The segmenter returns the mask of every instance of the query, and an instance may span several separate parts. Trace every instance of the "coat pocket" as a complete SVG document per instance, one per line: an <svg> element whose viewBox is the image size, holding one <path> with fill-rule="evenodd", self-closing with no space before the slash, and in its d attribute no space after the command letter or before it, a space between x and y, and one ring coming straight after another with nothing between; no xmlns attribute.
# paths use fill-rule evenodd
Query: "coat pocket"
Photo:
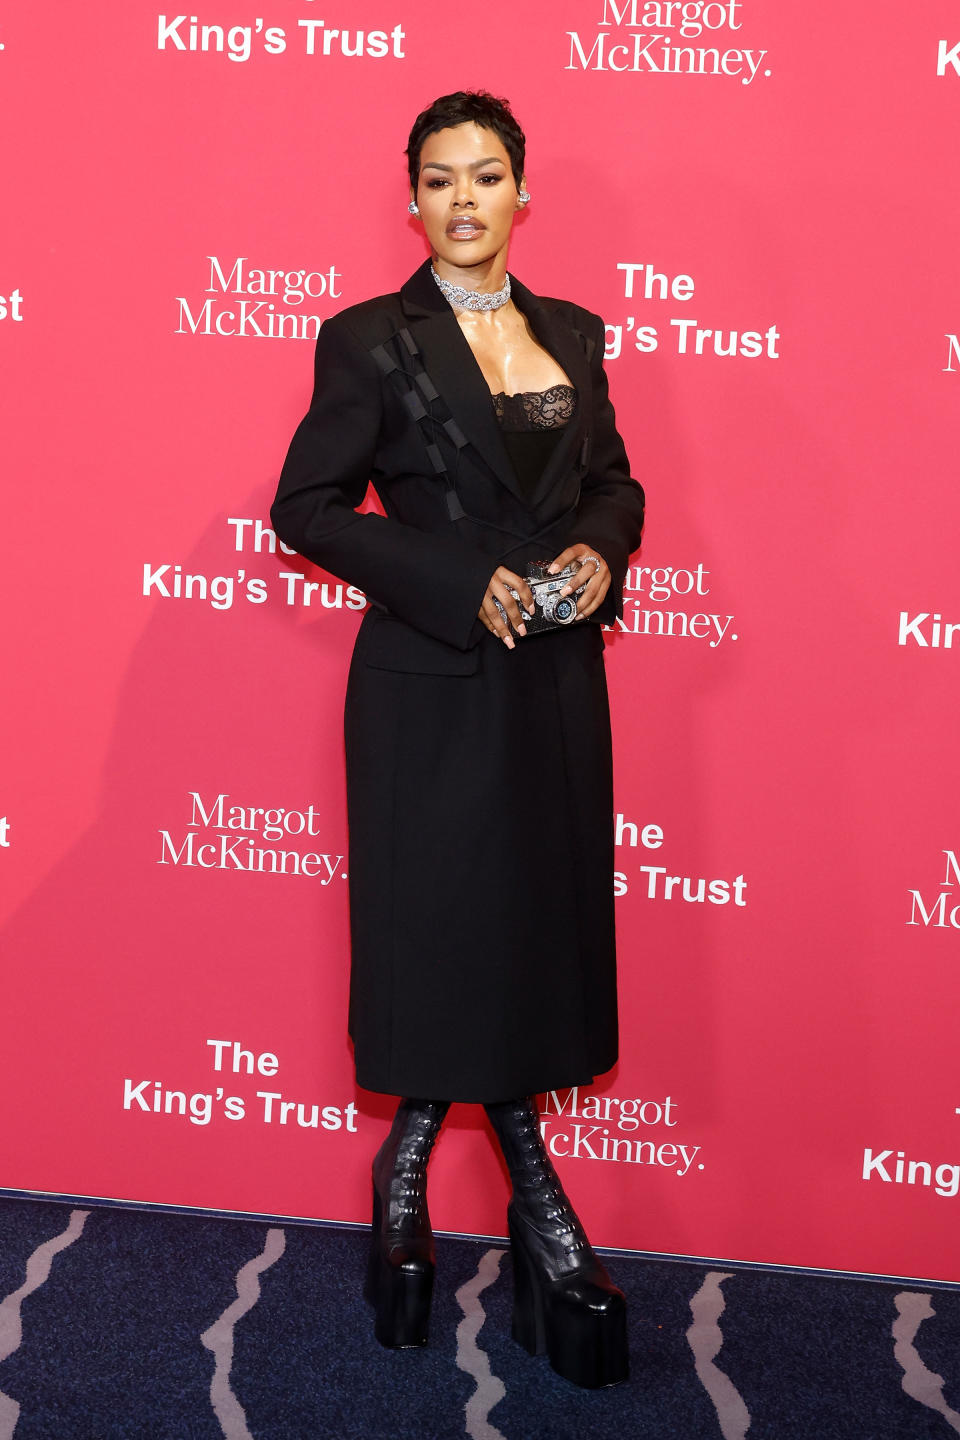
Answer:
<svg viewBox="0 0 960 1440"><path fill-rule="evenodd" d="M477 646L463 652L391 616L376 613L364 642L363 662L372 668L411 673L435 675L466 676L476 673L479 663L479 651Z"/></svg>

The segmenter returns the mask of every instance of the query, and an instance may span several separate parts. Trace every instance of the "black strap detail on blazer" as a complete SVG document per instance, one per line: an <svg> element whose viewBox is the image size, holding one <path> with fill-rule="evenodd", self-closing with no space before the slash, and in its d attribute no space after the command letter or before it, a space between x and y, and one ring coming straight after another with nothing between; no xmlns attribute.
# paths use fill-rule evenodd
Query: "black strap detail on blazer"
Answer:
<svg viewBox="0 0 960 1440"><path fill-rule="evenodd" d="M584 437L578 460L578 472L581 479L588 472L591 447L591 433L589 429ZM588 368L592 363L593 357L596 350L596 341L578 328L573 326L573 331L584 350Z"/></svg>
<svg viewBox="0 0 960 1440"><path fill-rule="evenodd" d="M569 510L531 534L508 529L502 523L494 525L466 512L455 487L460 451L470 443L443 400L423 364L420 350L408 327L402 327L384 342L368 348L369 352L383 375L396 389L406 410L420 431L433 471L447 484L446 505L451 524L464 518L477 525L511 535L522 541L531 541L555 527L566 515L574 512L579 501L579 492ZM454 471L452 475L437 441L445 436L454 448ZM587 434L582 445L578 463L579 477L587 472L590 440ZM589 359L595 347L593 341L577 331Z"/></svg>
<svg viewBox="0 0 960 1440"><path fill-rule="evenodd" d="M465 517L465 512L456 491L455 481L449 470L437 441L441 431L452 444L456 458L468 442L456 421L445 409L436 386L423 366L419 348L407 327L402 327L385 342L370 348L370 353L381 372L396 388L408 413L420 431L428 457L435 472L447 485L446 504L451 523Z"/></svg>

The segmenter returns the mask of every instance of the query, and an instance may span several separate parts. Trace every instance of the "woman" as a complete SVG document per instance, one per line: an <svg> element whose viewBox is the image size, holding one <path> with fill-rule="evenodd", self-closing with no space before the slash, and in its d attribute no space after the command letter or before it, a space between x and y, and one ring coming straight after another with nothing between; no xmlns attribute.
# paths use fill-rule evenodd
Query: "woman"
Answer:
<svg viewBox="0 0 960 1440"><path fill-rule="evenodd" d="M368 1296L376 1306L376 1337L388 1347L425 1344L435 1256L425 1194L426 1162L450 1101L483 1102L514 1182L508 1217L515 1275L514 1336L573 1382L590 1386L615 1383L627 1373L624 1299L593 1252L545 1151L531 1095L591 1082L617 1055L610 736L600 626L622 611L622 579L641 532L644 495L630 475L603 374L604 323L570 302L540 299L506 273L514 215L526 205L523 133L505 103L483 92L443 96L416 118L409 141L410 211L424 226L432 255L399 291L350 307L323 323L317 341L313 401L291 444L270 518L279 536L309 559L364 589L371 603L359 632L350 671L345 711L352 957L349 1025L359 1085L404 1098L373 1166L374 1212ZM537 614L527 568L539 560L572 572L560 598L575 598L570 622L528 634L525 621ZM372 479L387 516L356 513Z"/></svg>

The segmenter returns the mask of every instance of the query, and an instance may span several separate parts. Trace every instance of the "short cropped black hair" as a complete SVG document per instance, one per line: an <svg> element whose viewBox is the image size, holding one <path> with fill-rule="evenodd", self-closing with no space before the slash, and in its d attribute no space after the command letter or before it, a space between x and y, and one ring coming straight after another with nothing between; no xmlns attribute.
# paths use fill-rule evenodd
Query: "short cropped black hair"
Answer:
<svg viewBox="0 0 960 1440"><path fill-rule="evenodd" d="M477 91L461 91L440 97L418 115L411 130L406 151L411 186L416 191L420 169L420 154L424 142L432 133L472 122L495 133L507 151L517 187L521 186L525 160L525 135L512 113L508 101L481 90Z"/></svg>

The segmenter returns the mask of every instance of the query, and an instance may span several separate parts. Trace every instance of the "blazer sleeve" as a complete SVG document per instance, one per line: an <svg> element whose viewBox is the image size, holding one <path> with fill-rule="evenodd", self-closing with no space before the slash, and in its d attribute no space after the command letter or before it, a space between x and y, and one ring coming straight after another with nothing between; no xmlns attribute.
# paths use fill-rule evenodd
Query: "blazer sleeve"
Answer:
<svg viewBox="0 0 960 1440"><path fill-rule="evenodd" d="M630 555L640 545L644 516L644 490L632 476L624 444L617 429L614 408L609 397L607 379L603 364L605 341L604 323L599 316L591 316L594 326L594 348L591 360L593 412L593 433L588 471L582 480L580 500L575 518L571 524L569 543L585 543L597 549L610 568L612 581L605 600L591 618L608 624L623 613L623 585Z"/></svg>
<svg viewBox="0 0 960 1440"><path fill-rule="evenodd" d="M381 515L357 512L374 472L383 419L380 376L374 361L339 315L322 323L316 342L314 388L310 408L294 434L283 466L270 516L273 528L284 543L338 577L363 589L369 598L422 631L462 650L469 649L484 633L473 626L495 565L491 558L467 546L456 534L434 534Z"/></svg>

